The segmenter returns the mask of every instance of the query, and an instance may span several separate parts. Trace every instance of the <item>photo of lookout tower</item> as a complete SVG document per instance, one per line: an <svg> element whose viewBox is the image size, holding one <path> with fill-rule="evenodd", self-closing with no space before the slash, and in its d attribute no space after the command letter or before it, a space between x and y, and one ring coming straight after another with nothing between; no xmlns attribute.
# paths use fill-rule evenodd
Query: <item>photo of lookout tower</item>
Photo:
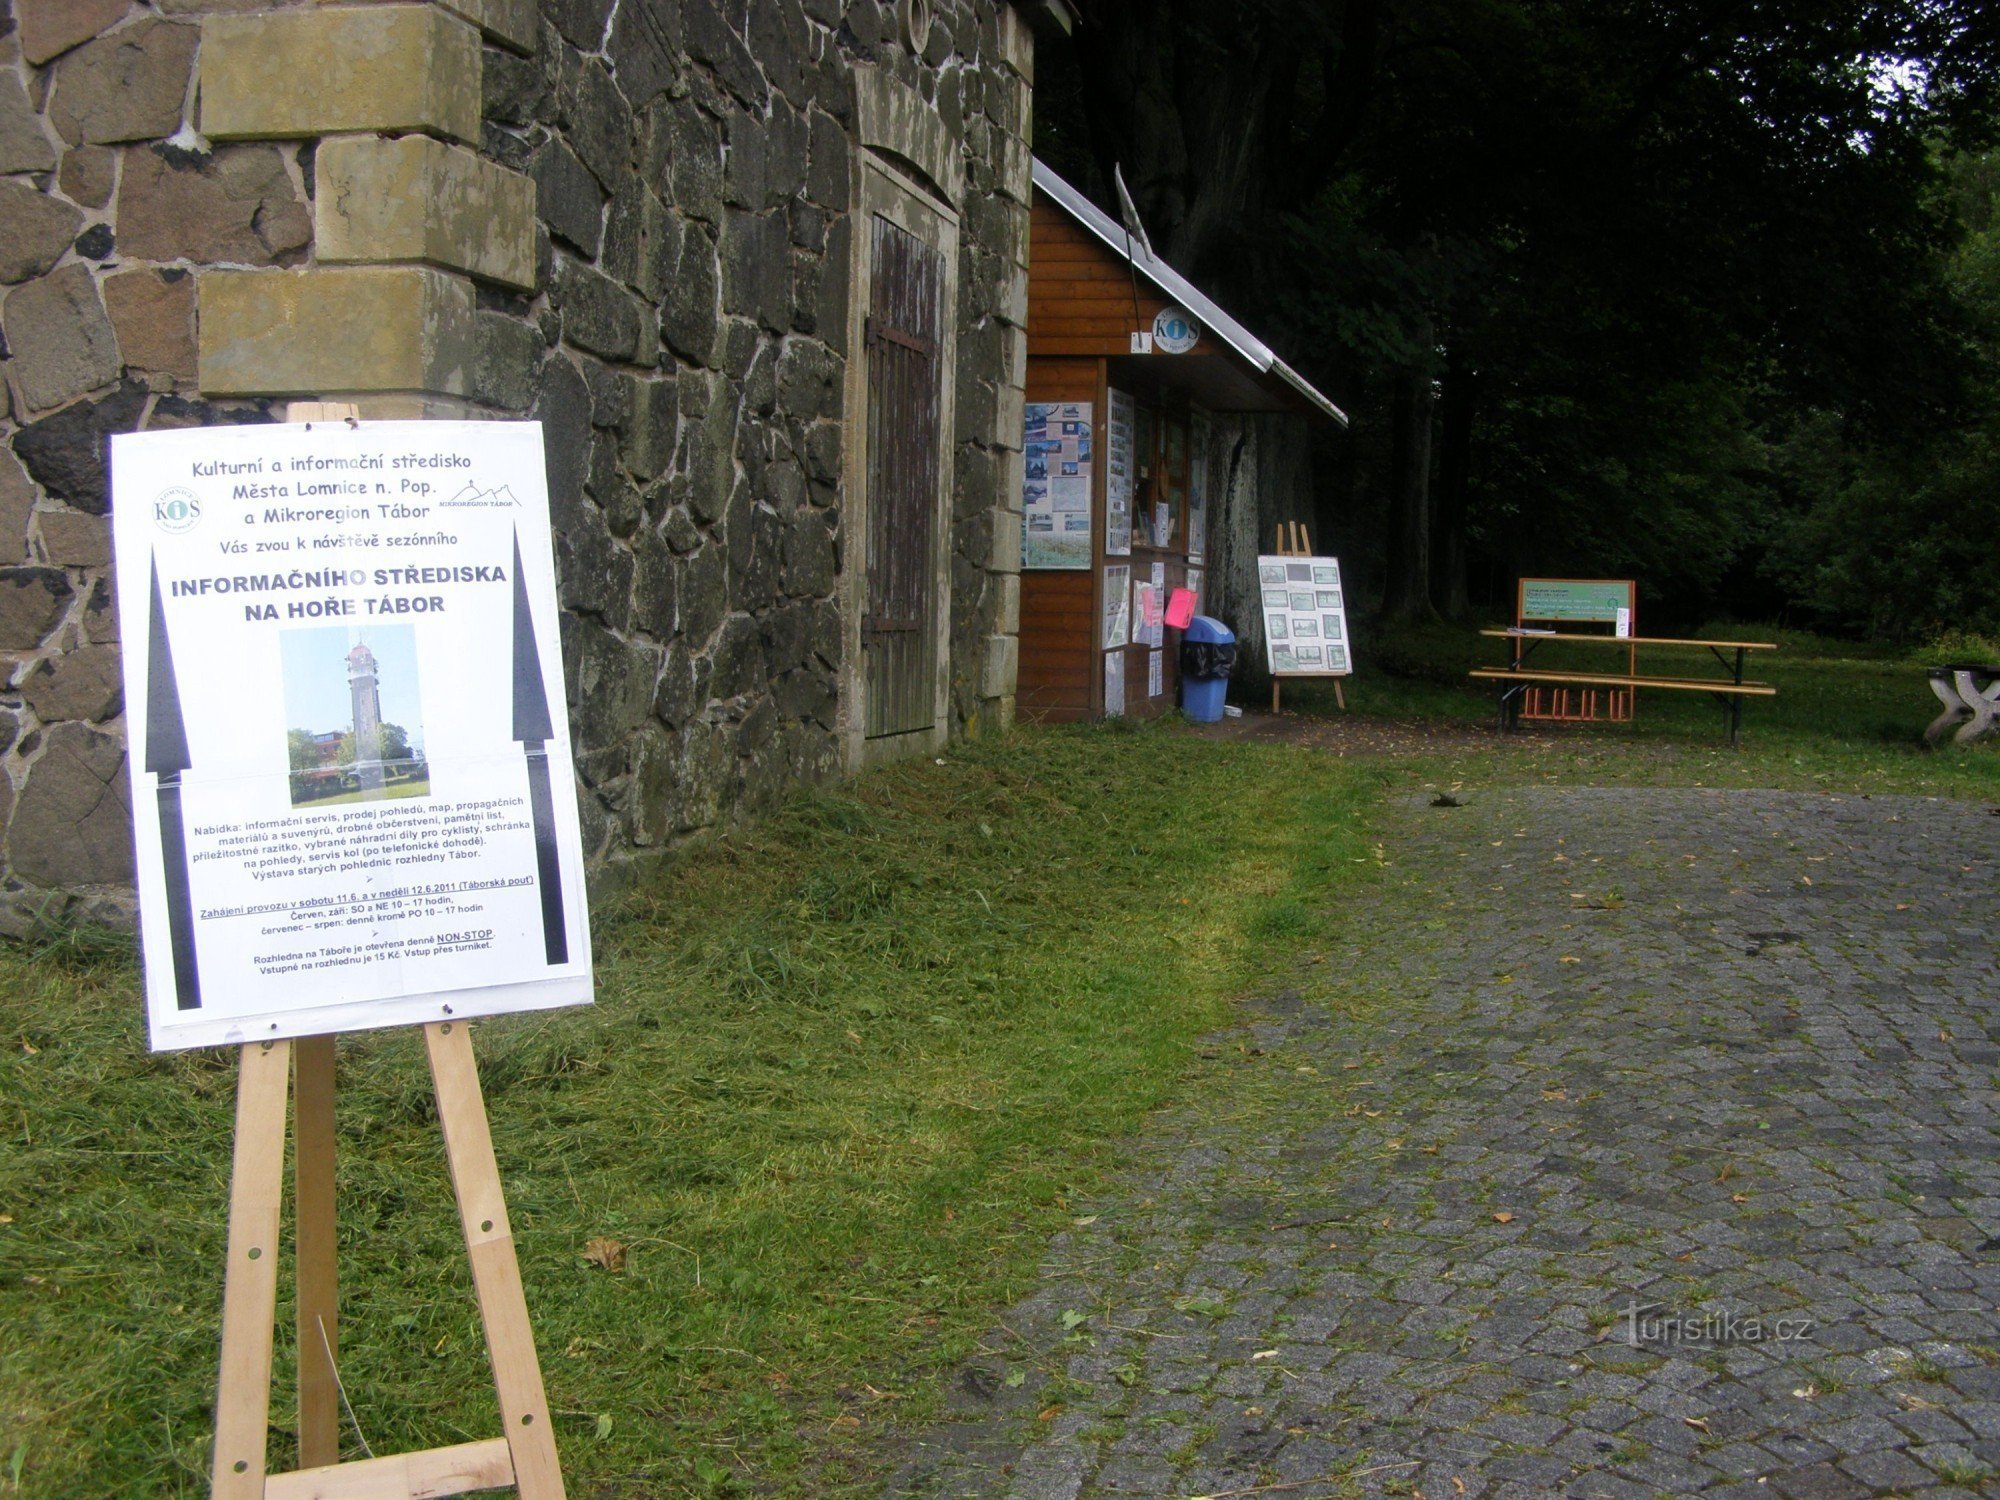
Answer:
<svg viewBox="0 0 2000 1500"><path fill-rule="evenodd" d="M376 658L365 643L357 643L347 654L347 669L352 702L352 732L355 756L352 771L361 793L380 792L383 787L383 737Z"/></svg>
<svg viewBox="0 0 2000 1500"><path fill-rule="evenodd" d="M429 767L424 755L414 632L408 625L385 625L362 632L341 627L324 627L280 632L286 706L288 771L292 805L301 807L430 794Z"/></svg>

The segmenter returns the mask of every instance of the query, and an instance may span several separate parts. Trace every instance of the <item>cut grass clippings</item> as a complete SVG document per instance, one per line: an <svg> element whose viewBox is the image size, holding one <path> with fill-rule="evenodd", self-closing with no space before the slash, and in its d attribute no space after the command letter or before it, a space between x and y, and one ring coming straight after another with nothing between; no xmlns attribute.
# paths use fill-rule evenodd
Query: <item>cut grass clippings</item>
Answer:
<svg viewBox="0 0 2000 1500"><path fill-rule="evenodd" d="M598 1006L480 1024L476 1034L490 1113L571 1494L598 1496L840 1493L887 1421L919 1420L941 1400L941 1375L1028 1283L1044 1243L1155 1106L1197 1067L1194 1039L1230 1018L1230 997L1314 940L1341 884L1372 872L1362 821L1386 770L1282 746L1195 742L1169 731L1110 728L1020 733L809 794L743 831L698 842L598 923ZM228 1050L148 1055L132 946L79 936L64 944L6 949L0 967L0 1328L0 1465L18 1463L22 1495L197 1495L206 1491L235 1066ZM494 1435L497 1419L418 1039L380 1031L340 1046L341 1368L363 1434L377 1454ZM291 1307L282 1305L272 1466L290 1467Z"/></svg>

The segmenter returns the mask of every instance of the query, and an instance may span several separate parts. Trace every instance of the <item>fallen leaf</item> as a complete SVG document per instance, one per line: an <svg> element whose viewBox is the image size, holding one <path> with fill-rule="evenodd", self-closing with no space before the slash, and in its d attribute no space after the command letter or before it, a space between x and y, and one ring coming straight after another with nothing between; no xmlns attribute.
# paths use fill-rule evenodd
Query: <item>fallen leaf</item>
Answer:
<svg viewBox="0 0 2000 1500"><path fill-rule="evenodd" d="M860 1419L851 1415L843 1415L833 1419L830 1426L834 1428L847 1429L854 1429L860 1426Z"/></svg>
<svg viewBox="0 0 2000 1500"><path fill-rule="evenodd" d="M1949 1043L1953 1040L1953 1035L1949 1029L1941 1028L1938 1034L1938 1039L1940 1042Z"/></svg>
<svg viewBox="0 0 2000 1500"><path fill-rule="evenodd" d="M621 1272L626 1264L627 1246L613 1238L599 1236L588 1240L583 1248L582 1257L585 1261L613 1273Z"/></svg>
<svg viewBox="0 0 2000 1500"><path fill-rule="evenodd" d="M1709 1431L1709 1423L1706 1418L1696 1417L1683 1417L1684 1424L1689 1427L1705 1433Z"/></svg>
<svg viewBox="0 0 2000 1500"><path fill-rule="evenodd" d="M1493 1213L1492 1217L1494 1221L1503 1224L1512 1222L1515 1216L1512 1212L1506 1211L1501 1211Z"/></svg>
<svg viewBox="0 0 2000 1500"><path fill-rule="evenodd" d="M1060 1316L1061 1325L1066 1331L1073 1330L1087 1321L1087 1314L1073 1310L1066 1310Z"/></svg>
<svg viewBox="0 0 2000 1500"><path fill-rule="evenodd" d="M1750 1201L1749 1195L1740 1192L1731 1195L1731 1202L1737 1204L1743 1204Z"/></svg>
<svg viewBox="0 0 2000 1500"><path fill-rule="evenodd" d="M614 1418L608 1414L601 1414L597 1416L595 1426L596 1436L600 1441L608 1439L612 1433L614 1425Z"/></svg>
<svg viewBox="0 0 2000 1500"><path fill-rule="evenodd" d="M1424 1154L1438 1154L1440 1147L1434 1144L1423 1146L1421 1149Z"/></svg>
<svg viewBox="0 0 2000 1500"><path fill-rule="evenodd" d="M1253 1362L1273 1358L1275 1358L1279 1352L1276 1348L1267 1350L1255 1352L1252 1356Z"/></svg>
<svg viewBox="0 0 2000 1500"><path fill-rule="evenodd" d="M1560 957L1559 962L1563 964L1575 964L1580 963L1580 957L1573 955L1564 955Z"/></svg>
<svg viewBox="0 0 2000 1500"><path fill-rule="evenodd" d="M1025 1371L1017 1368L1010 1371L1004 1379L1005 1386L1010 1389L1017 1389L1025 1383Z"/></svg>
<svg viewBox="0 0 2000 1500"><path fill-rule="evenodd" d="M1097 1222L1099 1215L1091 1214L1072 1219L1072 1224L1077 1227L1085 1227Z"/></svg>
<svg viewBox="0 0 2000 1500"><path fill-rule="evenodd" d="M1453 1477L1451 1482L1454 1488L1454 1492L1459 1495L1463 1495L1467 1492L1466 1487L1463 1481L1457 1477Z"/></svg>
<svg viewBox="0 0 2000 1500"><path fill-rule="evenodd" d="M1059 1403L1046 1408L1037 1414L1037 1420L1041 1422L1047 1422L1052 1420L1064 1410L1063 1404Z"/></svg>

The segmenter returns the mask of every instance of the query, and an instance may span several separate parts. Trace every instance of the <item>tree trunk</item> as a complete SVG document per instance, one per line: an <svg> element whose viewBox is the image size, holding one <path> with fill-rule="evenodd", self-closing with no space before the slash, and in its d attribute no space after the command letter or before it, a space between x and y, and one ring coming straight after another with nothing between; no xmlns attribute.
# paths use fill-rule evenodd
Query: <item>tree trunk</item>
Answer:
<svg viewBox="0 0 2000 1500"><path fill-rule="evenodd" d="M1457 342L1448 351L1439 418L1437 479L1433 547L1436 565L1435 596L1446 619L1463 624L1471 619L1468 572L1467 535L1470 445L1478 393L1478 376Z"/></svg>
<svg viewBox="0 0 2000 1500"><path fill-rule="evenodd" d="M1390 532L1382 616L1386 623L1419 622L1438 618L1431 590L1431 512L1430 479L1434 385L1428 373L1406 370L1395 377L1392 399L1393 431Z"/></svg>

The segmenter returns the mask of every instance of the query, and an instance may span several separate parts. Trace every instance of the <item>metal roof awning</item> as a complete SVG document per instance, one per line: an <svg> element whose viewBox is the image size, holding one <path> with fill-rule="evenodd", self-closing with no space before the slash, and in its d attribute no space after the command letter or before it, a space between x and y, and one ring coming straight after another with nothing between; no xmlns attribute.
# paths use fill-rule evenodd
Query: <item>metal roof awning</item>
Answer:
<svg viewBox="0 0 2000 1500"><path fill-rule="evenodd" d="M1195 286L1045 164L1037 157L1032 164L1033 184L1100 241L1201 322L1204 326L1259 373L1277 382L1314 409L1347 427L1347 415Z"/></svg>

